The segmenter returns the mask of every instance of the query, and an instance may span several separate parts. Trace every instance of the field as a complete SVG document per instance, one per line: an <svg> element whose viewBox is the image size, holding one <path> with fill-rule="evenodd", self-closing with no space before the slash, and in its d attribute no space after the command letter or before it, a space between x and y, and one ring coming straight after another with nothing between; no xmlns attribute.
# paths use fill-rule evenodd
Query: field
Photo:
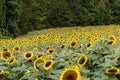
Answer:
<svg viewBox="0 0 120 80"><path fill-rule="evenodd" d="M74 27L52 28L39 31L30 32L24 36L13 39L1 39L0 42L0 80L120 80L120 53L119 49L120 41L120 25L111 25L107 26L98 26Z"/></svg>

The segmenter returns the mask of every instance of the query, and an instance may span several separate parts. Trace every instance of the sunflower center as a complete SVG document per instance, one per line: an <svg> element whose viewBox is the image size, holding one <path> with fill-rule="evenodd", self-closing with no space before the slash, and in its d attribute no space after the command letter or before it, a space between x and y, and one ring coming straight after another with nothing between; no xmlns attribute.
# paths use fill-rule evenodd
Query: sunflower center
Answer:
<svg viewBox="0 0 120 80"><path fill-rule="evenodd" d="M14 60L14 58L12 58L9 63L12 63Z"/></svg>
<svg viewBox="0 0 120 80"><path fill-rule="evenodd" d="M61 48L64 48L65 46L66 45L62 45Z"/></svg>
<svg viewBox="0 0 120 80"><path fill-rule="evenodd" d="M32 56L31 55L30 53L25 56L28 57L28 58Z"/></svg>
<svg viewBox="0 0 120 80"><path fill-rule="evenodd" d="M119 60L120 60L120 56L119 58L116 59Z"/></svg>
<svg viewBox="0 0 120 80"><path fill-rule="evenodd" d="M45 66L47 67L51 65L51 62L47 62Z"/></svg>
<svg viewBox="0 0 120 80"><path fill-rule="evenodd" d="M18 51L20 49L17 47L15 47L15 50Z"/></svg>
<svg viewBox="0 0 120 80"><path fill-rule="evenodd" d="M90 47L91 45L92 44L88 44L87 47Z"/></svg>
<svg viewBox="0 0 120 80"><path fill-rule="evenodd" d="M8 52L4 53L4 57L6 60L9 56L10 58L10 54L11 53Z"/></svg>
<svg viewBox="0 0 120 80"><path fill-rule="evenodd" d="M85 62L85 58L83 57L84 58L80 59L79 64L83 64Z"/></svg>
<svg viewBox="0 0 120 80"><path fill-rule="evenodd" d="M118 71L116 69L112 69L107 72L111 72L114 73Z"/></svg>
<svg viewBox="0 0 120 80"><path fill-rule="evenodd" d="M53 51L54 50L49 50L49 53L52 53Z"/></svg>
<svg viewBox="0 0 120 80"><path fill-rule="evenodd" d="M70 70L66 72L65 72L63 76L63 80L77 80L78 75L77 74L74 70Z"/></svg>
<svg viewBox="0 0 120 80"><path fill-rule="evenodd" d="M72 41L71 46L73 46L77 43L73 42Z"/></svg>

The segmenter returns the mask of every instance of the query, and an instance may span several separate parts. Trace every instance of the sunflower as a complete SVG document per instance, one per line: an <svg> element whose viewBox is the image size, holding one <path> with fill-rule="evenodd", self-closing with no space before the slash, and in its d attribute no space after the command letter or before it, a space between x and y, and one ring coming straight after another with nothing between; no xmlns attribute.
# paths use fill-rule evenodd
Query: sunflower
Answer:
<svg viewBox="0 0 120 80"><path fill-rule="evenodd" d="M34 62L34 69L35 71L39 71L39 69L37 65L41 63L45 63L47 61L43 58L37 58Z"/></svg>
<svg viewBox="0 0 120 80"><path fill-rule="evenodd" d="M12 57L12 53L8 51L4 51L6 52L2 52L1 57L4 61L6 61L10 58Z"/></svg>
<svg viewBox="0 0 120 80"><path fill-rule="evenodd" d="M86 47L87 48L91 48L93 45L93 43L91 42L87 44Z"/></svg>
<svg viewBox="0 0 120 80"><path fill-rule="evenodd" d="M33 56L33 52L29 51L24 53L24 58L27 60L31 60Z"/></svg>
<svg viewBox="0 0 120 80"><path fill-rule="evenodd" d="M48 49L47 51L49 55L53 54L54 50L52 49Z"/></svg>
<svg viewBox="0 0 120 80"><path fill-rule="evenodd" d="M3 53L5 51L9 51L8 48L4 47L2 49Z"/></svg>
<svg viewBox="0 0 120 80"><path fill-rule="evenodd" d="M13 50L17 52L20 52L20 47L21 46L17 45L13 47Z"/></svg>
<svg viewBox="0 0 120 80"><path fill-rule="evenodd" d="M120 61L120 55L116 57L115 56L115 60Z"/></svg>
<svg viewBox="0 0 120 80"><path fill-rule="evenodd" d="M81 76L79 70L77 66L72 66L68 68L67 68L62 72L59 80L81 80Z"/></svg>
<svg viewBox="0 0 120 80"><path fill-rule="evenodd" d="M40 58L44 56L44 55L45 54L41 53L35 58Z"/></svg>
<svg viewBox="0 0 120 80"><path fill-rule="evenodd" d="M106 71L106 74L120 74L120 69L116 68L117 67L114 67L106 69L105 73Z"/></svg>
<svg viewBox="0 0 120 80"><path fill-rule="evenodd" d="M84 54L80 56L77 61L77 65L80 66L84 66L85 65L87 61L87 57L86 54Z"/></svg>
<svg viewBox="0 0 120 80"><path fill-rule="evenodd" d="M64 44L60 46L60 49L62 49L67 45L65 44Z"/></svg>
<svg viewBox="0 0 120 80"><path fill-rule="evenodd" d="M74 42L73 40L70 44L70 47L74 47L76 44L75 40Z"/></svg>
<svg viewBox="0 0 120 80"><path fill-rule="evenodd" d="M113 35L109 37L110 40L106 43L108 44L115 44L116 42L116 37Z"/></svg>
<svg viewBox="0 0 120 80"><path fill-rule="evenodd" d="M49 60L45 62L43 67L45 70L49 70L53 65L54 61L53 60Z"/></svg>
<svg viewBox="0 0 120 80"><path fill-rule="evenodd" d="M8 64L14 64L16 60L16 59L13 55L12 57L8 62Z"/></svg>

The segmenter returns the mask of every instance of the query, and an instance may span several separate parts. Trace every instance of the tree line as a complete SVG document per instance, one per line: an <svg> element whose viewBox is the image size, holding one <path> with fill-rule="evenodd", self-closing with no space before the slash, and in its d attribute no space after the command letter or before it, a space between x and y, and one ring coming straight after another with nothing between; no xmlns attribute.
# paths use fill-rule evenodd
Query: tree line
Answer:
<svg viewBox="0 0 120 80"><path fill-rule="evenodd" d="M54 27L61 27L68 26L66 27L74 26L78 26L97 25L103 25L116 24L120 24L120 0L28 0L0 0L0 35L10 36L15 37L21 34L25 34L29 31L44 29Z"/></svg>

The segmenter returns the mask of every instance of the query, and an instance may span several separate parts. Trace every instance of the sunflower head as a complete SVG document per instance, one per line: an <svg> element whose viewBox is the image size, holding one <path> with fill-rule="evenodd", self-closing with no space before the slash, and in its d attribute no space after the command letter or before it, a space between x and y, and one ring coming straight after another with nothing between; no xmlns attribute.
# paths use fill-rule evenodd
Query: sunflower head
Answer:
<svg viewBox="0 0 120 80"><path fill-rule="evenodd" d="M16 60L14 56L13 55L11 59L9 59L8 64L14 64Z"/></svg>
<svg viewBox="0 0 120 80"><path fill-rule="evenodd" d="M93 45L93 43L91 42L87 44L86 47L87 48L91 48Z"/></svg>
<svg viewBox="0 0 120 80"><path fill-rule="evenodd" d="M67 45L64 44L60 46L60 49L62 49Z"/></svg>
<svg viewBox="0 0 120 80"><path fill-rule="evenodd" d="M80 56L77 61L77 65L80 66L84 66L85 65L87 61L87 57L86 54L84 54Z"/></svg>
<svg viewBox="0 0 120 80"><path fill-rule="evenodd" d="M4 51L6 52L2 52L1 57L4 61L5 61L9 60L12 56L12 53L8 51Z"/></svg>
<svg viewBox="0 0 120 80"><path fill-rule="evenodd" d="M13 50L17 52L20 52L20 46L16 45L18 46L14 46Z"/></svg>
<svg viewBox="0 0 120 80"><path fill-rule="evenodd" d="M116 68L117 67L114 67L106 69L105 73L106 71L106 74L120 74L120 69Z"/></svg>
<svg viewBox="0 0 120 80"><path fill-rule="evenodd" d="M47 62L46 61L46 59L42 58L37 58L34 62L34 69L35 71L39 71L39 69L38 64L43 63Z"/></svg>
<svg viewBox="0 0 120 80"><path fill-rule="evenodd" d="M3 53L5 51L9 51L8 48L7 49L4 45L2 48Z"/></svg>
<svg viewBox="0 0 120 80"><path fill-rule="evenodd" d="M45 54L41 53L36 57L39 58L40 58L44 56L44 55Z"/></svg>
<svg viewBox="0 0 120 80"><path fill-rule="evenodd" d="M47 51L49 55L53 54L54 50L52 49L50 49Z"/></svg>
<svg viewBox="0 0 120 80"><path fill-rule="evenodd" d="M74 42L73 40L70 44L70 47L74 47L76 44L75 40Z"/></svg>
<svg viewBox="0 0 120 80"><path fill-rule="evenodd" d="M80 80L81 78L81 76L79 70L77 66L72 66L68 68L67 68L62 72L59 80Z"/></svg>
<svg viewBox="0 0 120 80"><path fill-rule="evenodd" d="M31 60L33 56L33 52L29 51L27 52L25 52L24 55L24 59L29 60Z"/></svg>
<svg viewBox="0 0 120 80"><path fill-rule="evenodd" d="M46 70L49 70L53 65L54 61L52 60L47 60L44 64L43 68Z"/></svg>

